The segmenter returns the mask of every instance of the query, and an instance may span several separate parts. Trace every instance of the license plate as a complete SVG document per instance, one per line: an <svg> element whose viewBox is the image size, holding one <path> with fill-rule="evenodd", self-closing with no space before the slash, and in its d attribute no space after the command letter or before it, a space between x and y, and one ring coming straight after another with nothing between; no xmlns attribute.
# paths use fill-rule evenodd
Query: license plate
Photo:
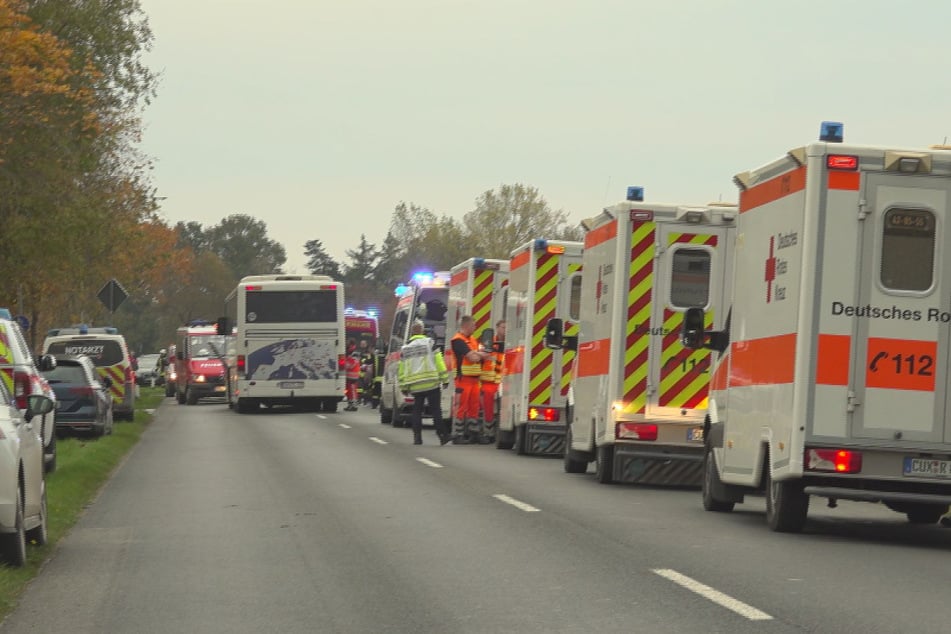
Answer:
<svg viewBox="0 0 951 634"><path fill-rule="evenodd" d="M951 460L943 460L927 458L921 458L905 457L903 465L903 475L943 479L951 479Z"/></svg>
<svg viewBox="0 0 951 634"><path fill-rule="evenodd" d="M687 442L703 442L703 427L695 427L687 430Z"/></svg>
<svg viewBox="0 0 951 634"><path fill-rule="evenodd" d="M284 389L300 389L304 388L304 381L284 381L278 383L278 387Z"/></svg>

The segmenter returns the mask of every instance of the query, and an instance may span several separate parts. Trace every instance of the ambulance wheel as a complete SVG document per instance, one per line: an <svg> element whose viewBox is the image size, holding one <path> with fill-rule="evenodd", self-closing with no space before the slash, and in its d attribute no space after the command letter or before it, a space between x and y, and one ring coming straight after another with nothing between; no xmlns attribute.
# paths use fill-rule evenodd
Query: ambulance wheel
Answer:
<svg viewBox="0 0 951 634"><path fill-rule="evenodd" d="M564 472L571 474L581 474L587 472L588 461L583 459L579 458L579 452L571 448L573 438L572 427L569 423L566 427L565 446L565 451L563 456Z"/></svg>
<svg viewBox="0 0 951 634"><path fill-rule="evenodd" d="M496 448L500 450L510 450L513 448L515 440L513 431L507 430L503 430L499 428L496 434Z"/></svg>
<svg viewBox="0 0 951 634"><path fill-rule="evenodd" d="M381 403L379 410L380 416L380 420L381 424L387 424L391 422L391 411L383 408Z"/></svg>
<svg viewBox="0 0 951 634"><path fill-rule="evenodd" d="M796 480L774 481L767 470L766 479L766 516L768 525L772 531L793 533L800 532L804 527L808 513L809 497L803 490L803 482ZM769 469L768 462L765 468Z"/></svg>
<svg viewBox="0 0 951 634"><path fill-rule="evenodd" d="M604 484L610 484L614 483L613 473L614 459L614 445L604 445L596 449L596 478L599 483Z"/></svg>
<svg viewBox="0 0 951 634"><path fill-rule="evenodd" d="M391 423L392 427L396 428L400 428L404 427L404 422L400 412L399 408L395 407L392 411L391 419Z"/></svg>
<svg viewBox="0 0 951 634"><path fill-rule="evenodd" d="M518 456L527 454L527 424L516 425L515 431L514 448Z"/></svg>
<svg viewBox="0 0 951 634"><path fill-rule="evenodd" d="M705 452L703 463L703 477L701 486L702 500L703 507L706 511L717 512L730 512L734 510L735 503L731 501L724 501L716 497L716 491L723 488L723 485L718 474L712 450L708 448Z"/></svg>
<svg viewBox="0 0 951 634"><path fill-rule="evenodd" d="M920 505L913 505L905 510L905 512L909 522L913 524L936 524L940 519L948 510L948 505L934 505L922 504Z"/></svg>

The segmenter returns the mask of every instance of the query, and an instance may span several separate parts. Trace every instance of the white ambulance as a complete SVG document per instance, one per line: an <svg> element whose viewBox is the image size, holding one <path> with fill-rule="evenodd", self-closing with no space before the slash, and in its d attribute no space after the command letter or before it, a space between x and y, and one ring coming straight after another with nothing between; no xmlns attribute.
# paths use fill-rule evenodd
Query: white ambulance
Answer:
<svg viewBox="0 0 951 634"><path fill-rule="evenodd" d="M597 481L676 485L699 485L702 471L702 423L706 411L711 353L706 350L687 351L680 342L681 323L688 308L702 307L708 327L722 323L737 213L736 205L718 204L691 206L643 202L643 188L631 187L628 200L605 209L599 216L581 223L587 230L584 243L584 279L580 304L580 327L572 386L573 402L568 414L568 449L564 456L564 470L569 473L585 473L589 462L595 461ZM564 333L560 324L550 330L555 344Z"/></svg>
<svg viewBox="0 0 951 634"><path fill-rule="evenodd" d="M395 293L397 303L389 339L387 343L381 386L380 415L382 423L392 423L394 427L403 427L409 420L413 404L413 397L402 395L398 383L398 368L401 348L409 340L412 323L418 319L423 321L426 335L433 339L437 347L444 348L446 341L446 317L448 309L449 271L415 273L409 283L398 286ZM444 390L442 396L443 415L448 419L450 390ZM429 411L424 411L424 418L430 416Z"/></svg>
<svg viewBox="0 0 951 634"><path fill-rule="evenodd" d="M461 318L466 315L472 316L475 323L474 337L481 341L484 335L489 335L484 349L489 350L496 323L504 317L506 292L508 284L509 264L507 260L476 258L470 258L453 267L450 272L449 303L446 325L446 347L444 355L446 364L451 376L455 376L456 366L449 342L458 330ZM449 420L452 410L444 410L443 414ZM450 388L449 395L454 392Z"/></svg>
<svg viewBox="0 0 951 634"><path fill-rule="evenodd" d="M701 333L699 312L688 317L683 342L692 346L704 345L720 351L713 377L705 446L703 505L709 511L729 511L750 491L766 493L767 521L772 530L794 532L803 529L811 496L827 497L832 508L839 499L881 502L916 523L935 523L951 504L951 397L948 354L951 343L951 263L943 259L951 238L951 148L911 149L842 145L842 125L826 122L819 141L793 150L771 163L736 176L740 199L731 314L725 331Z"/></svg>
<svg viewBox="0 0 951 634"><path fill-rule="evenodd" d="M546 346L545 337L548 321L560 314L568 316L567 335L573 335L577 328L581 290L582 244L578 242L535 239L511 251L506 317L505 361L501 391L499 422L496 444L499 449L514 449L519 455L530 454L562 455L565 448L565 407L574 356L574 350L554 350Z"/></svg>

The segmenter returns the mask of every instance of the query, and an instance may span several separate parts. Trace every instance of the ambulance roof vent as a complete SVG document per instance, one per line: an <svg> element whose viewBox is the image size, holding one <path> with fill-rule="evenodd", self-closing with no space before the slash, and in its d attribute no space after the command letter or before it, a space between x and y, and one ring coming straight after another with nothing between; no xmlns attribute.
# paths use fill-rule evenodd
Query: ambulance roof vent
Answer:
<svg viewBox="0 0 951 634"><path fill-rule="evenodd" d="M822 121L820 129L820 141L835 143L842 143L844 138L844 124L840 122L826 121Z"/></svg>
<svg viewBox="0 0 951 634"><path fill-rule="evenodd" d="M633 202L644 202L644 188L639 186L629 186L627 189L626 200Z"/></svg>

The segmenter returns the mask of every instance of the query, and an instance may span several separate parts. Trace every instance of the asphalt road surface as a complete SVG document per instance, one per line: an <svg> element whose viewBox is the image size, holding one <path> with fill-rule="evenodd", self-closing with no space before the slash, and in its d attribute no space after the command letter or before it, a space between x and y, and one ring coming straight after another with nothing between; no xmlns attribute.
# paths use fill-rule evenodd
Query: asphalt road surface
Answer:
<svg viewBox="0 0 951 634"><path fill-rule="evenodd" d="M951 529L911 526L902 516L876 505L844 502L832 510L816 499L803 535L775 534L766 529L762 499L751 497L732 514L704 513L698 491L597 484L592 475L566 475L558 459L519 456L487 446L438 446L433 430L424 431L425 446L412 446L410 431L381 424L376 410L322 414L269 411L240 416L218 402L184 407L167 398L140 442L59 548L0 629L4 632L582 632L946 632L951 630L951 602L946 598L951 567Z"/></svg>

